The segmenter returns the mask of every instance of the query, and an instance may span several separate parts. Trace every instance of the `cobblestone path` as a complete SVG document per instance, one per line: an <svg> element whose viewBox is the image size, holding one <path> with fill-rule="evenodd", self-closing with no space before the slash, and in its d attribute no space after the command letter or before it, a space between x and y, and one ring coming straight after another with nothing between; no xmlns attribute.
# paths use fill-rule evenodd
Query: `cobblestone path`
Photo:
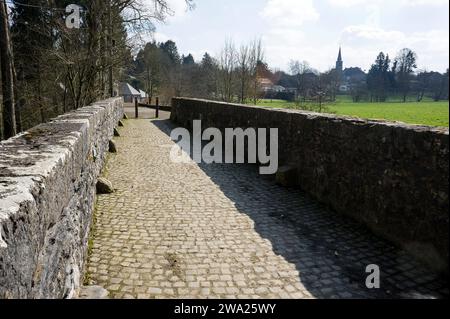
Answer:
<svg viewBox="0 0 450 319"><path fill-rule="evenodd" d="M370 234L365 228L320 206L299 190L281 188L269 179L259 176L256 167L241 165L191 165L170 163L169 156L171 141L167 134L171 124L167 121L128 120L117 141L120 153L110 156L105 174L113 183L118 192L111 195L103 195L98 198L93 244L87 270L90 282L107 288L112 298L419 298L440 297L447 294L445 284L423 269L405 253ZM382 270L380 290L368 290L365 285L366 278L365 267L370 264L378 264Z"/></svg>

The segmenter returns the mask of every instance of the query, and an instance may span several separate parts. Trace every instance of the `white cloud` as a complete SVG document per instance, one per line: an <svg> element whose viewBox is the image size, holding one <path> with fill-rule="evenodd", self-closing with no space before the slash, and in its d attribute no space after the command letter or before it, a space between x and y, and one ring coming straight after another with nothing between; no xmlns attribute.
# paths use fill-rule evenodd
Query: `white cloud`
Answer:
<svg viewBox="0 0 450 319"><path fill-rule="evenodd" d="M270 24L285 27L300 27L306 22L318 20L320 16L314 5L313 0L269 0L260 15Z"/></svg>
<svg viewBox="0 0 450 319"><path fill-rule="evenodd" d="M334 67L334 62L337 57L338 51L337 43L332 42L328 43L323 42L319 43L315 42L309 37L309 33L301 31L297 29L279 28L276 27L269 30L262 38L265 48L267 61L271 67L284 70L288 70L288 64L290 60L306 60L311 63L312 67L322 70L326 70Z"/></svg>
<svg viewBox="0 0 450 319"><path fill-rule="evenodd" d="M267 26L267 30L262 37L265 47L267 59L271 66L277 68L286 69L288 63L290 59L299 59L313 53L314 49L307 42L306 36L302 30L306 23L313 23L319 20L320 15L314 4L314 0L268 0L264 8L259 14Z"/></svg>
<svg viewBox="0 0 450 319"><path fill-rule="evenodd" d="M365 12L363 25L350 25L337 32L335 40L322 34L315 38L314 32L325 32L318 26L321 31L315 31L315 28L305 22L313 22L319 19L320 13L315 9L313 1L293 1L269 0L261 15L269 27L263 38L266 47L267 55L270 64L277 67L285 68L287 63L291 59L308 60L312 66L318 68L323 71L332 67L337 56L337 47L339 43L343 46L346 67L359 66L364 69L368 69L380 51L390 54L393 59L401 48L408 47L416 51L419 57L418 62L419 68L425 68L441 71L445 70L449 55L448 30L426 30L422 32L412 32L385 28L382 23L383 5L390 3L396 6L395 10L402 10L401 6L436 5L448 5L448 0L396 0L394 4L389 0L327 0L335 6L348 7L359 5ZM302 9L309 14L301 15L295 12ZM297 16L301 17L297 21L289 22ZM284 19L283 23L275 22Z"/></svg>
<svg viewBox="0 0 450 319"><path fill-rule="evenodd" d="M401 0L402 4L408 6L448 6L449 4L448 0Z"/></svg>
<svg viewBox="0 0 450 319"><path fill-rule="evenodd" d="M407 47L416 51L418 55L418 61L419 67L426 67L432 69L442 70L442 61L448 61L449 55L449 45L448 32L441 30L432 30L424 32L416 32L408 34L400 31L392 30L387 30L377 27L362 25L357 26L350 26L344 29L341 36L341 41L346 51L344 55L346 61L351 61L353 65L359 65L367 69L380 51L390 54L391 58L394 58L398 51L403 48Z"/></svg>
<svg viewBox="0 0 450 319"><path fill-rule="evenodd" d="M339 7L350 7L360 5L390 5L394 3L389 0L328 0L329 4ZM448 6L449 3L448 0L395 0L395 4L401 6Z"/></svg>
<svg viewBox="0 0 450 319"><path fill-rule="evenodd" d="M169 2L168 2L170 7L173 11L174 12L173 16L169 17L169 20L179 20L185 18L188 14L189 12L185 0L169 0Z"/></svg>
<svg viewBox="0 0 450 319"><path fill-rule="evenodd" d="M155 32L153 35L153 39L157 42L165 42L169 40L175 41L175 43L178 39L176 37L170 36L164 33L159 32Z"/></svg>
<svg viewBox="0 0 450 319"><path fill-rule="evenodd" d="M361 40L367 40L367 42L380 41L386 41L397 42L404 39L405 35L401 32L397 31L387 31L380 28L370 26L366 25L360 25L356 26L349 26L344 29L342 36L344 40L348 43L353 41L360 46L362 44Z"/></svg>
<svg viewBox="0 0 450 319"><path fill-rule="evenodd" d="M334 6L343 7L351 7L357 5L358 5L369 2L368 0L329 0L329 3Z"/></svg>
<svg viewBox="0 0 450 319"><path fill-rule="evenodd" d="M168 0L168 5L170 9L172 14L170 14L167 18L167 22L172 22L182 20L186 17L187 17L189 12L185 0ZM154 9L154 1L152 0L144 0L143 2L147 9L151 11Z"/></svg>
<svg viewBox="0 0 450 319"><path fill-rule="evenodd" d="M444 71L448 66L447 62L449 58L449 42L447 30L433 30L422 32L407 33L395 30L387 30L379 27L367 25L353 25L345 28L338 39L342 45L344 62L345 67L358 66L367 71L380 51L388 53L393 60L401 49L407 47L413 49L418 55L418 68L439 71ZM330 41L320 41L310 37L308 33L304 33L294 29L290 30L285 28L273 28L264 35L263 40L265 44L268 62L273 67L281 68L286 70L288 61L292 59L299 60L307 60L314 67L322 71L333 67L336 59L338 42Z"/></svg>
<svg viewBox="0 0 450 319"><path fill-rule="evenodd" d="M347 11L364 10L366 19L363 25L351 25L344 28L341 33L341 37L340 41L345 49L345 59L353 65L359 65L367 69L373 61L376 55L381 51L390 54L391 58L394 58L398 51L403 48L408 47L416 51L419 58L418 62L419 66L442 71L447 63L449 55L449 48L448 29L435 26L439 29L430 29L419 32L410 31L399 24L396 26L402 30L395 30L391 22L391 27L387 28L382 20L383 14L386 7L391 8L394 12L398 11L404 14L406 10L419 7L425 9L436 8L442 6L446 6L447 11L449 4L448 0L398 0L394 1L388 0L328 0L329 4L336 7L341 7Z"/></svg>
<svg viewBox="0 0 450 319"><path fill-rule="evenodd" d="M219 51L226 37L232 37L238 44L261 36L266 50L267 61L271 67L286 69L290 59L307 60L315 68L324 71L334 66L338 51L338 46L342 43L345 67L358 66L367 70L380 51L387 52L393 59L400 49L407 47L417 51L419 68L427 68L431 70L444 71L448 66L449 47L448 32L448 20L443 12L447 12L448 0L251 0L228 0L224 1L196 0L197 10L186 13L184 0L168 0L176 12L176 16L166 24L158 28L156 38L161 41L171 38L177 42L180 52L186 54L191 52L198 62L206 49L212 54ZM423 10L423 19L418 18ZM258 14L251 14L255 9Z"/></svg>

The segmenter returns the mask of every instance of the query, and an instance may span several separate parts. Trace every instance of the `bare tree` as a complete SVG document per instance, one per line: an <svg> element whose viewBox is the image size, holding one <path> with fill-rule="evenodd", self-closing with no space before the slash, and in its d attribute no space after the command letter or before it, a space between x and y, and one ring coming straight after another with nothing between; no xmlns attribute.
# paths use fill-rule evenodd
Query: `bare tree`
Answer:
<svg viewBox="0 0 450 319"><path fill-rule="evenodd" d="M14 77L14 66L9 27L9 22L6 2L3 0L0 3L0 51L1 69L2 81L3 103L3 134L6 139L14 136L17 132L15 112L15 98L14 94L15 90Z"/></svg>
<svg viewBox="0 0 450 319"><path fill-rule="evenodd" d="M247 96L251 78L251 58L250 60L251 51L248 45L241 45L237 59L238 61L238 65L239 71L238 69L239 81L239 103L245 103Z"/></svg>
<svg viewBox="0 0 450 319"><path fill-rule="evenodd" d="M256 106L260 90L259 85L259 70L260 66L264 63L265 55L263 46L261 38L253 41L250 47L250 68L252 87L252 94L253 102Z"/></svg>
<svg viewBox="0 0 450 319"><path fill-rule="evenodd" d="M308 87L307 74L313 71L312 69L307 61L298 61L291 60L289 64L289 68L292 75L295 76L296 84L296 100L299 105L302 99L305 103L307 98L308 92Z"/></svg>
<svg viewBox="0 0 450 319"><path fill-rule="evenodd" d="M63 18L64 7L68 2L63 0L35 0L32 5L28 5L28 1L13 1L11 23L8 22L5 0L0 0L1 20L0 33L3 37L1 54L7 62L2 63L4 73L2 77L3 93L3 101L8 107L3 108L5 124L3 128L9 132L4 137L16 134L15 125L23 123L26 129L68 110L84 106L96 100L114 95L117 91L116 83L122 79L132 60L132 53L135 38L155 31L154 21L163 21L175 12L170 7L170 0L108 0L74 1L83 4L81 29L68 29ZM186 0L186 10L192 9L194 5L193 0ZM11 37L5 37L11 24ZM14 81L16 73L13 66L17 67L17 81ZM16 54L13 60L12 50ZM13 108L16 101L20 102Z"/></svg>
<svg viewBox="0 0 450 319"><path fill-rule="evenodd" d="M219 68L218 72L220 91L221 97L223 101L230 102L233 100L233 90L235 82L235 72L237 60L237 54L235 46L231 39L227 39L218 59L219 63Z"/></svg>

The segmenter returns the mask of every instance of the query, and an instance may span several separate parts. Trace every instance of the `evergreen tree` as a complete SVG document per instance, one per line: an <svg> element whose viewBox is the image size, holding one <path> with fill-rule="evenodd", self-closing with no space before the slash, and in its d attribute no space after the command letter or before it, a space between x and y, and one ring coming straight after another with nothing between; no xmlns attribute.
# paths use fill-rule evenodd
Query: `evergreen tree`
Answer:
<svg viewBox="0 0 450 319"><path fill-rule="evenodd" d="M386 100L388 91L390 87L389 73L390 65L390 58L382 52L380 52L370 70L367 77L367 85L369 90L371 94L371 100L374 100L378 102L383 102Z"/></svg>
<svg viewBox="0 0 450 319"><path fill-rule="evenodd" d="M215 99L217 96L217 75L218 69L216 61L207 53L205 53L202 59L200 67L201 67L201 78L200 93L202 97Z"/></svg>
<svg viewBox="0 0 450 319"><path fill-rule="evenodd" d="M52 24L54 20L53 12L49 10L44 10L38 6L44 7L49 5L48 1L40 0L34 1L18 1L14 0L12 12L12 41L14 45L14 53L17 76L17 90L20 94L20 98L22 102L20 106L23 116L22 120L25 127L29 127L41 122L45 121L54 114L48 114L47 109L48 99L54 101L55 91L52 82L47 80L55 77L55 62L52 55L54 40ZM28 2L32 2L33 6L27 6Z"/></svg>
<svg viewBox="0 0 450 319"><path fill-rule="evenodd" d="M185 65L195 65L195 61L192 55L193 54L188 54L187 56L183 56L182 59L182 64Z"/></svg>
<svg viewBox="0 0 450 319"><path fill-rule="evenodd" d="M147 7L142 0L12 0L12 15L11 23L6 22L6 26L11 25L12 39L5 41L10 47L12 42L16 56L11 55L12 66L16 66L17 72L12 72L11 79L17 74L17 81L3 80L2 85L10 84L16 95L20 95L22 121L13 119L19 124L23 124L23 130L28 128L66 111L88 105L94 101L118 94L114 84L124 79L124 70L128 69L132 59L130 40L126 31L143 33L142 31L154 30L153 21L165 19L172 11L167 0L147 0ZM66 27L66 7L69 3L82 6L81 27L72 29ZM174 43L166 43L164 46L174 64L179 64L179 56ZM7 89L2 94L7 97L6 102L11 101ZM1 0L2 7L6 10L5 1ZM7 34L0 29L0 35ZM2 49L1 53L12 51ZM188 4L192 6L192 1L188 0Z"/></svg>
<svg viewBox="0 0 450 319"><path fill-rule="evenodd" d="M180 56L178 52L178 49L174 41L170 40L160 44L160 46L161 50L165 53L171 62L175 65L181 64L180 63Z"/></svg>

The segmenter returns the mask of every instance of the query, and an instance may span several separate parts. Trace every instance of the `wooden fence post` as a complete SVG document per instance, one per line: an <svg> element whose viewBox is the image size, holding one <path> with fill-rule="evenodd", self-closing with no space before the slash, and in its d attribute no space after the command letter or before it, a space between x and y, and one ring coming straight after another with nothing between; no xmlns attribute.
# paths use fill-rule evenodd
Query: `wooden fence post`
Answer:
<svg viewBox="0 0 450 319"><path fill-rule="evenodd" d="M138 104L138 100L139 99L135 98L135 117L136 119L139 118L139 113Z"/></svg>
<svg viewBox="0 0 450 319"><path fill-rule="evenodd" d="M159 99L160 98L156 97L156 117L158 120L159 116Z"/></svg>

